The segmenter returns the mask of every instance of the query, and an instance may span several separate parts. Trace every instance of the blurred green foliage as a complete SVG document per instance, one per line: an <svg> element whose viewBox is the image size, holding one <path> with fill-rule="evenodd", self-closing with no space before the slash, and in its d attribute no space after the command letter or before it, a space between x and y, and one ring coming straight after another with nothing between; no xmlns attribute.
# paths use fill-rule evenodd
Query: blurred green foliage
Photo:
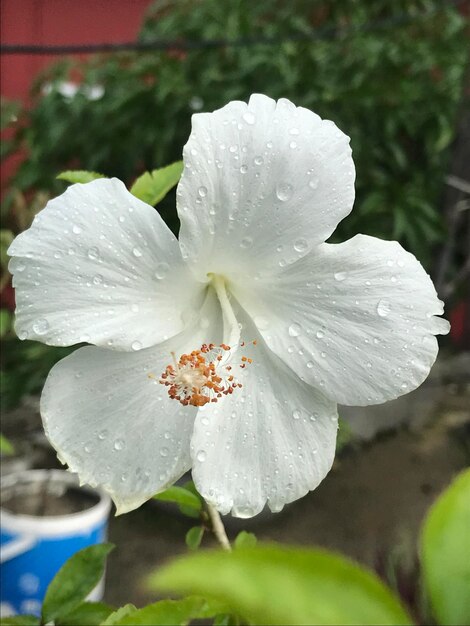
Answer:
<svg viewBox="0 0 470 626"><path fill-rule="evenodd" d="M446 235L439 205L461 92L468 45L465 22L454 3L435 0L378 0L366 3L355 0L235 0L229 3L218 0L159 0L150 5L140 33L142 43L157 40L272 39L257 44L117 53L93 56L86 60L63 59L49 67L37 80L32 90L33 106L26 110L10 103L3 103L8 136L4 151L7 155L22 149L28 155L14 175L3 206L4 228L17 232L29 223L16 224L18 197L46 198L63 191L66 184L55 176L65 168L92 170L123 179L129 186L143 172L178 160L189 135L192 112L213 110L234 99L246 100L254 91L276 98L285 97L333 121L350 136L357 170L357 198L354 212L340 224L333 241L343 240L359 232L399 240L430 269L435 247ZM174 191L158 206L163 217L176 233L178 229ZM76 84L75 92L63 88L66 82ZM19 396L7 389L10 404ZM319 33L317 39L302 39L313 32ZM27 388L38 390L30 381Z"/></svg>

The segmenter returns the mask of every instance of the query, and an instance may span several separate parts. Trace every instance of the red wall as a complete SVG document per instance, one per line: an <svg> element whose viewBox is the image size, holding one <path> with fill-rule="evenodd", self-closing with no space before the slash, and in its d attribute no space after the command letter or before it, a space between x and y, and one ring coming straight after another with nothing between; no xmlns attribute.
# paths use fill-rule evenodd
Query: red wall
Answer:
<svg viewBox="0 0 470 626"><path fill-rule="evenodd" d="M135 40L146 9L152 0L0 0L1 26L0 30L2 44L66 45L70 44L115 43ZM0 94L9 99L27 101L27 95L33 79L42 68L60 58L54 55L1 55L0 66ZM3 190L22 156L16 155L2 163L1 174L1 187Z"/></svg>
<svg viewBox="0 0 470 626"><path fill-rule="evenodd" d="M150 0L1 0L1 39L3 44L24 44L49 45L86 44L108 42L113 43L132 40L136 38L146 7L150 4ZM51 55L2 55L0 68L1 72L1 94L8 98L25 98L32 80L39 70L58 57Z"/></svg>

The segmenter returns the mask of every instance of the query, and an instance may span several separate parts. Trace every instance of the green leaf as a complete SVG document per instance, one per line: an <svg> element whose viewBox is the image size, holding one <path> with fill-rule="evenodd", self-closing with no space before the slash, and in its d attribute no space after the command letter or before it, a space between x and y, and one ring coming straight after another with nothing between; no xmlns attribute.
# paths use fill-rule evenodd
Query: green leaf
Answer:
<svg viewBox="0 0 470 626"><path fill-rule="evenodd" d="M99 582L103 574L107 556L114 546L108 543L104 543L85 548L73 555L61 568L50 583L45 596L42 609L42 622L47 623L63 617L70 613L80 604Z"/></svg>
<svg viewBox="0 0 470 626"><path fill-rule="evenodd" d="M121 623L121 620L127 616L134 614L138 609L132 604L126 604L110 614L102 624L102 626L113 626L116 624Z"/></svg>
<svg viewBox="0 0 470 626"><path fill-rule="evenodd" d="M139 177L131 187L130 192L138 198L147 203L154 206L163 199L170 189L176 185L180 179L183 168L183 162L179 161L163 168L157 169L150 172L146 172Z"/></svg>
<svg viewBox="0 0 470 626"><path fill-rule="evenodd" d="M412 620L406 613L395 596L376 576L354 563L334 554L316 549L299 549L269 544L254 548L240 549L230 553L220 551L200 552L178 559L152 576L149 583L153 588L181 593L194 593L213 598L227 605L229 610L241 615L253 624L410 624Z"/></svg>
<svg viewBox="0 0 470 626"><path fill-rule="evenodd" d="M10 441L0 433L0 454L5 455L10 455L14 454L14 448Z"/></svg>
<svg viewBox="0 0 470 626"><path fill-rule="evenodd" d="M70 613L55 622L56 626L99 626L110 614L114 612L114 608L106 604L99 602L84 602L77 607Z"/></svg>
<svg viewBox="0 0 470 626"><path fill-rule="evenodd" d="M435 616L440 624L470 624L470 470L466 470L459 475L431 508L423 527L421 542L421 549L424 581Z"/></svg>
<svg viewBox="0 0 470 626"><path fill-rule="evenodd" d="M19 615L15 616L11 616L0 618L0 626L35 626L40 624L40 620L38 617L30 615Z"/></svg>
<svg viewBox="0 0 470 626"><path fill-rule="evenodd" d="M11 328L12 324L12 314L6 309L0 309L0 338L2 338L8 333Z"/></svg>
<svg viewBox="0 0 470 626"><path fill-rule="evenodd" d="M197 550L199 547L203 537L204 533L204 527L199 525L200 526L195 526L190 529L186 534L185 540L186 544L190 550Z"/></svg>
<svg viewBox="0 0 470 626"><path fill-rule="evenodd" d="M248 548L256 546L257 542L257 538L256 538L255 534L245 531L241 531L235 539L234 543L234 547L238 549L241 548Z"/></svg>
<svg viewBox="0 0 470 626"><path fill-rule="evenodd" d="M193 493L184 487L173 486L154 496L154 499L162 501L175 503L179 505L188 507L198 512L201 510L202 506L201 500Z"/></svg>
<svg viewBox="0 0 470 626"><path fill-rule="evenodd" d="M216 602L197 597L189 597L181 600L163 600L145 607L137 610L125 616L119 621L112 622L113 625L120 626L130 625L135 626L147 625L150 626L166 626L183 625L187 624L194 619L207 619L221 613L225 610L224 606Z"/></svg>
<svg viewBox="0 0 470 626"><path fill-rule="evenodd" d="M87 183L97 179L104 178L106 177L102 174L95 172L83 170L69 170L61 173L55 178L66 181L70 183Z"/></svg>

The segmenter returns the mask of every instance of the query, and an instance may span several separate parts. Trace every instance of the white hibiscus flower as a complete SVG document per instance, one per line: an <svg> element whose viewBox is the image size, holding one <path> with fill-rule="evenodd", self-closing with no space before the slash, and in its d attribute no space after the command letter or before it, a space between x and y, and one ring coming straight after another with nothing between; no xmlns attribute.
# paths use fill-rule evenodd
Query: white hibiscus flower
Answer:
<svg viewBox="0 0 470 626"><path fill-rule="evenodd" d="M112 495L119 513L133 510L191 468L198 491L221 512L247 518L260 512L267 503L273 512L315 488L329 471L334 457L337 426L337 403L363 405L383 402L415 389L426 378L439 350L434 334L449 332L433 284L417 260L397 243L360 235L340 245L323 243L353 206L355 172L348 138L333 123L289 102L254 94L248 103L232 102L218 111L193 115L192 133L184 150L184 172L176 192L181 227L179 243L154 209L137 199L115 178L74 185L39 213L30 229L18 236L9 249L17 299L17 329L19 336L59 346L87 342L95 345L81 348L52 368L42 395L41 410L46 432L61 460L85 482L103 487Z"/></svg>

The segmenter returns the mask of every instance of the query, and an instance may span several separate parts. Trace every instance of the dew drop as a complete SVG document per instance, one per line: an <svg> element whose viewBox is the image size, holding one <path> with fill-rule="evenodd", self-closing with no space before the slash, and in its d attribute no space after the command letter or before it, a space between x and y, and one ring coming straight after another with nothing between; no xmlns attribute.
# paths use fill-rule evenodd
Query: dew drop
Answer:
<svg viewBox="0 0 470 626"><path fill-rule="evenodd" d="M318 188L319 182L319 178L317 177L315 177L311 179L308 184L310 188L314 190Z"/></svg>
<svg viewBox="0 0 470 626"><path fill-rule="evenodd" d="M334 274L335 281L336 280L340 282L346 279L347 275L347 273L345 272L338 272Z"/></svg>
<svg viewBox="0 0 470 626"><path fill-rule="evenodd" d="M131 345L132 350L137 351L139 351L141 348L142 350L142 345L140 341L136 340Z"/></svg>
<svg viewBox="0 0 470 626"><path fill-rule="evenodd" d="M154 277L158 280L162 280L166 277L168 273L170 268L168 263L164 262L160 262L156 267L156 269L154 273Z"/></svg>
<svg viewBox="0 0 470 626"><path fill-rule="evenodd" d="M164 457L168 456L169 450L167 447L164 447L160 449L160 454L163 458Z"/></svg>
<svg viewBox="0 0 470 626"><path fill-rule="evenodd" d="M77 225L73 225L72 230L73 233L76 234L80 234L82 232L82 228L81 227Z"/></svg>
<svg viewBox="0 0 470 626"><path fill-rule="evenodd" d="M117 451L121 451L125 447L125 443L123 439L116 439L114 443L114 449Z"/></svg>
<svg viewBox="0 0 470 626"><path fill-rule="evenodd" d="M138 258L138 257L142 257L142 252L138 247L134 247L132 253L133 251L133 255Z"/></svg>
<svg viewBox="0 0 470 626"><path fill-rule="evenodd" d="M242 165L240 168L240 172L243 174L247 173L248 169L247 165Z"/></svg>
<svg viewBox="0 0 470 626"><path fill-rule="evenodd" d="M254 319L255 324L258 328L260 330L265 330L268 328L269 324L269 320L266 318L262 316L255 316Z"/></svg>
<svg viewBox="0 0 470 626"><path fill-rule="evenodd" d="M386 300L383 299L378 302L376 309L377 313L380 317L387 317L389 314L392 308L390 302Z"/></svg>
<svg viewBox="0 0 470 626"><path fill-rule="evenodd" d="M295 141L291 141L289 144L289 146L292 150L293 149L297 148L297 143Z"/></svg>
<svg viewBox="0 0 470 626"><path fill-rule="evenodd" d="M306 368L312 369L314 367L314 363L312 361L308 361L306 365L308 367Z"/></svg>
<svg viewBox="0 0 470 626"><path fill-rule="evenodd" d="M101 440L105 440L107 437L109 433L107 429L100 431L99 435L98 433L98 438Z"/></svg>
<svg viewBox="0 0 470 626"><path fill-rule="evenodd" d="M93 283L96 285L102 284L103 282L103 276L99 274L98 274L93 277Z"/></svg>
<svg viewBox="0 0 470 626"><path fill-rule="evenodd" d="M47 320L43 318L39 318L33 325L33 331L38 335L43 335L47 332L49 328L49 324Z"/></svg>
<svg viewBox="0 0 470 626"><path fill-rule="evenodd" d="M316 332L316 336L318 339L322 339L324 336L324 332L323 330L319 330Z"/></svg>
<svg viewBox="0 0 470 626"><path fill-rule="evenodd" d="M298 252L305 252L308 248L308 241L304 238L298 238L294 243L294 249Z"/></svg>
<svg viewBox="0 0 470 626"><path fill-rule="evenodd" d="M203 450L199 450L196 455L196 457L197 461L201 462L201 463L205 461L207 456L206 452Z"/></svg>
<svg viewBox="0 0 470 626"><path fill-rule="evenodd" d="M98 260L100 257L100 253L98 248L96 247L92 247L88 249L87 254L88 258L91 260Z"/></svg>
<svg viewBox="0 0 470 626"><path fill-rule="evenodd" d="M288 331L289 336L294 337L298 337L301 333L301 327L298 323L294 323L289 326Z"/></svg>
<svg viewBox="0 0 470 626"><path fill-rule="evenodd" d="M264 161L263 157L261 156L256 156L254 159L255 166L256 165L262 165Z"/></svg>
<svg viewBox="0 0 470 626"><path fill-rule="evenodd" d="M252 125L255 123L255 118L254 114L248 111L243 114L242 118L247 124Z"/></svg>
<svg viewBox="0 0 470 626"><path fill-rule="evenodd" d="M198 195L202 198L206 197L207 195L207 188L204 186L200 186L198 190Z"/></svg>
<svg viewBox="0 0 470 626"><path fill-rule="evenodd" d="M297 409L295 409L292 413L292 417L297 420L300 419L301 415L301 411Z"/></svg>
<svg viewBox="0 0 470 626"><path fill-rule="evenodd" d="M283 202L288 200L292 197L293 193L293 186L287 183L279 183L276 189L276 194L278 199Z"/></svg>

